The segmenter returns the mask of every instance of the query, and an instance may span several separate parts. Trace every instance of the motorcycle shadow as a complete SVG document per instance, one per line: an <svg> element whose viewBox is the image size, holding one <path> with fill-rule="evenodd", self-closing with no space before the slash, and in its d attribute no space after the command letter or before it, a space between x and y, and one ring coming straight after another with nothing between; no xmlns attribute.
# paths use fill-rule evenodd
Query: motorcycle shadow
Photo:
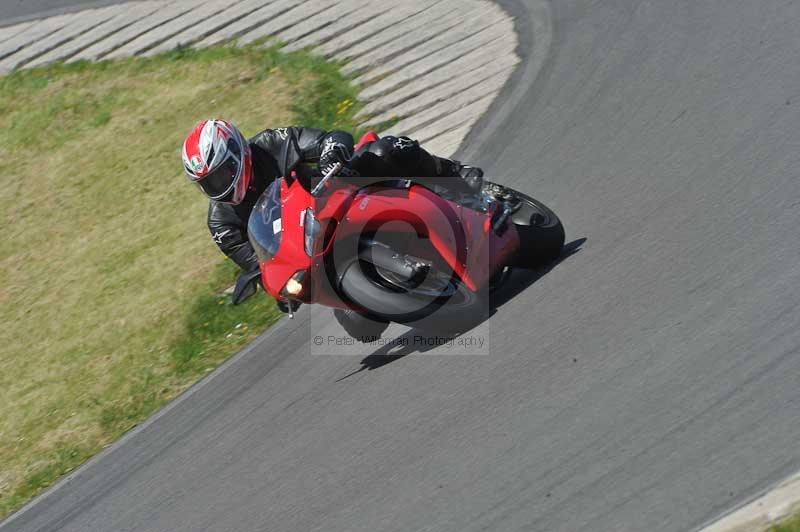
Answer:
<svg viewBox="0 0 800 532"><path fill-rule="evenodd" d="M412 329L398 337L391 345L383 346L361 360L359 369L337 380L338 382L363 371L371 371L413 354L421 354L434 349L439 345L455 338L456 334L440 335L434 335L428 331L421 331L417 329Z"/></svg>
<svg viewBox="0 0 800 532"><path fill-rule="evenodd" d="M505 284L491 294L490 299L490 314L488 319L495 314L497 309L501 307L523 292L528 288L570 257L580 251L587 238L579 238L564 245L559 257L534 269L528 270L514 270Z"/></svg>
<svg viewBox="0 0 800 532"><path fill-rule="evenodd" d="M418 329L411 329L392 343L383 346L361 360L359 369L337 380L338 382L363 371L370 371L375 370L412 354L421 354L436 348L444 342L456 339L460 335L479 326L489 320L496 313L497 309L509 302L574 254L578 253L587 239L579 238L564 245L560 256L556 259L535 269L527 270L514 270L508 280L499 288L491 294L489 311L487 316L478 323L471 323L465 330L454 331L444 335Z"/></svg>

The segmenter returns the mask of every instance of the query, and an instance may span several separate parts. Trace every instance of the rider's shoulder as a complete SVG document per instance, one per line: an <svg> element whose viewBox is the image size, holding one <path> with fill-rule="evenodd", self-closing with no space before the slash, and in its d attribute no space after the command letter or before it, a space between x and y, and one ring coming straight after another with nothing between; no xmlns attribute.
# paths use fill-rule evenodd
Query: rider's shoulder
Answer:
<svg viewBox="0 0 800 532"><path fill-rule="evenodd" d="M257 143L265 141L273 141L277 140L282 141L286 140L289 136L292 130L303 129L296 126L287 126L289 127L267 128L261 131L249 139L249 143Z"/></svg>
<svg viewBox="0 0 800 532"><path fill-rule="evenodd" d="M209 200L208 217L209 222L218 222L225 223L237 220L238 218L235 207L231 204L213 200Z"/></svg>

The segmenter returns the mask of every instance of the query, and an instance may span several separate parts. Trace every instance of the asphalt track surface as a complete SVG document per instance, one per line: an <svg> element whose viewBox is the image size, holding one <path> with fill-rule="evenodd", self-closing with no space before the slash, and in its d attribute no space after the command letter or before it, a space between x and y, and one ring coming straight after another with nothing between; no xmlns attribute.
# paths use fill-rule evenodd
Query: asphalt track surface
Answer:
<svg viewBox="0 0 800 532"><path fill-rule="evenodd" d="M470 357L434 356L438 351L392 359L310 356L308 312L280 323L202 384L0 529L4 531L234 531L583 530L676 531L694 529L800 468L800 314L798 310L800 265L800 67L799 3L779 0L609 1L564 0L552 4L554 38L544 67L532 81L523 66L463 151L497 178L547 202L563 217L570 241L585 239L579 249L497 309L491 320L491 355ZM531 34L527 2L505 3L518 18L522 57L530 58L537 41ZM339 333L335 324L313 334Z"/></svg>
<svg viewBox="0 0 800 532"><path fill-rule="evenodd" d="M99 7L108 5L124 3L124 0L12 0L0 0L0 27L27 20L60 14L78 11L83 9Z"/></svg>

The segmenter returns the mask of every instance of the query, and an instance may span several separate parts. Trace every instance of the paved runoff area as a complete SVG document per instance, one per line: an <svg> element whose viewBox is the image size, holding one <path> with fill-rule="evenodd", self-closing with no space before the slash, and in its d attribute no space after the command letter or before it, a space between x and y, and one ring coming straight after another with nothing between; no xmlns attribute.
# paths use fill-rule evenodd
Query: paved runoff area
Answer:
<svg viewBox="0 0 800 532"><path fill-rule="evenodd" d="M244 45L260 39L273 39L285 43L287 50L307 49L333 59L348 61L343 69L364 87L360 97L367 103L360 116L366 127L398 121L387 133L408 135L421 141L430 150L445 157L453 154L478 119L485 113L521 59L516 54L517 38L511 17L489 0L413 0L389 3L382 0L216 0L134 1L59 15L0 28L0 73L56 61L99 60L160 53L181 46L206 46L232 40Z"/></svg>

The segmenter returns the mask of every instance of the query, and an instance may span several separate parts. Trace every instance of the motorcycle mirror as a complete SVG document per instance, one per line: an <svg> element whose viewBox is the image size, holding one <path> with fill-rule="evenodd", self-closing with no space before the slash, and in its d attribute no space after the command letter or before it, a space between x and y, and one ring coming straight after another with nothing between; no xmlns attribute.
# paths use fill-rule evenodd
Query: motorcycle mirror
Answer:
<svg viewBox="0 0 800 532"><path fill-rule="evenodd" d="M238 305L256 293L257 289L257 284L260 278L261 274L260 270L255 270L251 272L245 272L239 275L237 279L232 298L233 305Z"/></svg>

